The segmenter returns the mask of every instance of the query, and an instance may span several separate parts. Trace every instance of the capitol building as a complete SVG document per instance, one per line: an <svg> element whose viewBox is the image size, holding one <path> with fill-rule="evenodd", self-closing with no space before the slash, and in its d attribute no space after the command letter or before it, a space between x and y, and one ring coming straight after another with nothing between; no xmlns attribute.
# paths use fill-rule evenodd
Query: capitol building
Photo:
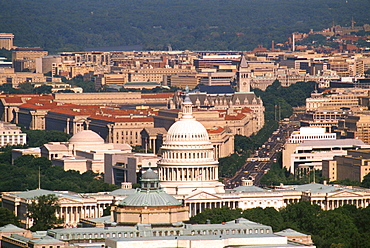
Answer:
<svg viewBox="0 0 370 248"><path fill-rule="evenodd" d="M166 140L161 148L162 158L158 161L157 166L160 181L160 185L163 190L177 199L183 201L189 209L190 216L196 215L205 209L226 206L232 208L238 208L245 209L259 207L265 208L272 207L279 209L286 206L291 203L295 203L303 200L308 200L326 210L333 209L345 204L352 204L358 207L366 207L370 202L370 191L314 183L305 185L295 186L287 186L274 190L267 190L254 186L251 184L237 187L233 189L225 189L223 184L219 182L218 173L218 161L214 154L214 149L210 143L208 134L204 126L193 117L192 110L192 103L187 92L182 103L182 115L180 119L172 125L168 131Z"/></svg>
<svg viewBox="0 0 370 248"><path fill-rule="evenodd" d="M182 110L182 116L179 121L175 122L168 131L166 140L161 148L162 154L162 159L157 163L162 188L169 194L182 195L188 195L195 191L206 191L210 193L224 193L224 185L218 181L218 162L214 153L214 148L211 143L206 129L200 122L196 121L192 114L192 104L189 98L188 94L186 94Z"/></svg>
<svg viewBox="0 0 370 248"><path fill-rule="evenodd" d="M153 185L147 183L143 188L143 193L134 197L135 190L128 188L123 188L110 192L77 194L72 192L61 192L39 189L22 192L2 192L2 198L3 206L15 213L20 217L23 226L27 228L32 227L32 222L26 214L28 205L34 197L42 195L53 194L59 198L60 209L56 213L58 217L63 217L65 221L65 226L76 226L81 219L99 218L103 216L103 212L108 206L115 205L127 198L127 201L148 195L144 191L161 194L164 192L181 203L187 210L186 214L190 217L195 215L207 208L215 208L224 207L246 209L259 207L263 208L270 207L278 209L285 207L289 204L301 201L308 201L319 206L325 210L331 210L346 204L351 204L357 207L366 208L370 203L370 190L364 189L314 183L299 185L282 186L275 190L261 188L250 184L237 187L233 189L225 189L224 185L218 179L218 161L206 130L203 125L194 118L192 111L192 104L187 93L182 104L182 117L169 128L166 139L160 150L162 155L156 165L150 165L151 178L156 180ZM124 213L131 213L134 219L146 217L143 211L138 216L130 212L131 205L118 210ZM179 207L171 218L183 219L183 209ZM165 205L170 208L176 208L179 206ZM157 180L154 174L158 176Z"/></svg>

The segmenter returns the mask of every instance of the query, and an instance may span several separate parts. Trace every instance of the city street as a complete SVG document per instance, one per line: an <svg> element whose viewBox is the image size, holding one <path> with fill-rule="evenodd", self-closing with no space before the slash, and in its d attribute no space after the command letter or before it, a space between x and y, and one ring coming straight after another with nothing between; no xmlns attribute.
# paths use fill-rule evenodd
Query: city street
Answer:
<svg viewBox="0 0 370 248"><path fill-rule="evenodd" d="M295 128L295 126L289 125L287 121L287 123L280 122L280 126L260 148L249 158L241 169L231 178L227 180L226 188L231 189L242 185L242 180L253 180L253 184L260 187L260 181L263 175L268 172L273 162L276 162L278 152L282 151L284 145L286 141L291 133Z"/></svg>

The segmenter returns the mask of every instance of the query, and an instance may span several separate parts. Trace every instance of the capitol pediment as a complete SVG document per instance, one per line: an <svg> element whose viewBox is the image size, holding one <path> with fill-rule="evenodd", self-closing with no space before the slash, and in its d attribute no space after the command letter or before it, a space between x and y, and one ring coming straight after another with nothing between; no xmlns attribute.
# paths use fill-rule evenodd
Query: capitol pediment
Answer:
<svg viewBox="0 0 370 248"><path fill-rule="evenodd" d="M337 192L330 195L331 198L335 198L348 197L363 197L363 195L357 192L354 192L346 190L342 190L342 191Z"/></svg>
<svg viewBox="0 0 370 248"><path fill-rule="evenodd" d="M198 192L192 195L191 195L184 200L206 200L215 199L219 199L221 198L213 194L211 194L207 192L201 191L203 192Z"/></svg>

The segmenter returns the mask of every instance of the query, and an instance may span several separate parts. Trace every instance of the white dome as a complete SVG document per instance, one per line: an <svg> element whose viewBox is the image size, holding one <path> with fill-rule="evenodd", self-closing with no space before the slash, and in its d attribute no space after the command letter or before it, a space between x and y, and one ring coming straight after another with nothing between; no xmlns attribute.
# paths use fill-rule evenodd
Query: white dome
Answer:
<svg viewBox="0 0 370 248"><path fill-rule="evenodd" d="M203 125L199 122L194 119L181 119L172 125L168 131L167 136L165 144L172 144L180 142L182 143L184 142L194 144L210 144L209 137L207 131Z"/></svg>
<svg viewBox="0 0 370 248"><path fill-rule="evenodd" d="M168 131L166 141L163 145L179 145L183 144L206 145L211 145L207 131L203 125L200 122L196 121L192 114L192 104L187 94L182 107L182 116L179 121L175 122Z"/></svg>
<svg viewBox="0 0 370 248"><path fill-rule="evenodd" d="M69 143L73 144L80 143L85 143L104 144L104 140L101 136L94 132L90 130L84 130L74 135L69 139Z"/></svg>

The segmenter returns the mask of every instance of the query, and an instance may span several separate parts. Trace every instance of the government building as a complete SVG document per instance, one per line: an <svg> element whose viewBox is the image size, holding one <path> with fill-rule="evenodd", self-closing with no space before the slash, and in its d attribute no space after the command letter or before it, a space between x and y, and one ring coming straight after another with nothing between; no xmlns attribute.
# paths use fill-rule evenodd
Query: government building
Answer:
<svg viewBox="0 0 370 248"><path fill-rule="evenodd" d="M111 209L111 215L99 218L80 219L78 228L51 229L41 234L35 233L10 225L0 227L1 244L3 248L45 247L54 248L64 248L72 246L85 247L134 248L145 247L174 247L194 248L211 247L217 248L230 247L243 247L252 245L257 248L290 247L302 248L307 247L314 247L310 236L288 229L274 234L271 227L242 218L218 224L211 224L209 220L204 224L189 224L189 207L160 188L158 175L149 168L141 177L141 187L122 200L118 201ZM39 244L39 246L32 245L35 243Z"/></svg>
<svg viewBox="0 0 370 248"><path fill-rule="evenodd" d="M143 199L147 197L146 192L163 192L180 202L187 210L188 217L196 215L206 209L226 206L232 208L248 209L257 207L281 209L289 204L301 201L309 201L313 204L318 204L323 210L330 210L347 204L351 204L357 207L367 207L370 202L370 190L314 183L296 186L282 186L274 190L267 190L254 186L246 180L243 185L233 189L225 189L218 177L218 162L214 155L214 150L205 127L194 118L192 111L192 104L187 93L182 104L182 117L169 128L166 139L161 148L162 155L156 163L148 164L151 169L146 171L142 177L142 186L140 195ZM138 198L134 194L138 194L138 190L132 190L129 185L123 184L123 188L115 191L89 194L76 194L69 192L44 192L40 189L32 191L20 192L3 192L2 199L4 206L12 211L22 218L22 222L26 227L30 227L30 221L25 215L26 211L26 203L31 201L33 197L45 194L56 194L60 200L61 210L56 213L60 216L65 217L65 225L76 226L82 219L102 217L104 208L108 205L114 205L119 206L122 201L131 204L135 203ZM155 218L151 216L145 217L145 213L127 206L116 211L132 214L131 219ZM171 205L169 207L174 215L172 218L184 219L182 209ZM145 179L152 179L157 175L159 181L144 183ZM118 167L113 158L111 166ZM157 187L161 187L161 191L156 191ZM160 211L157 216L162 216ZM122 218L117 215L118 219Z"/></svg>

